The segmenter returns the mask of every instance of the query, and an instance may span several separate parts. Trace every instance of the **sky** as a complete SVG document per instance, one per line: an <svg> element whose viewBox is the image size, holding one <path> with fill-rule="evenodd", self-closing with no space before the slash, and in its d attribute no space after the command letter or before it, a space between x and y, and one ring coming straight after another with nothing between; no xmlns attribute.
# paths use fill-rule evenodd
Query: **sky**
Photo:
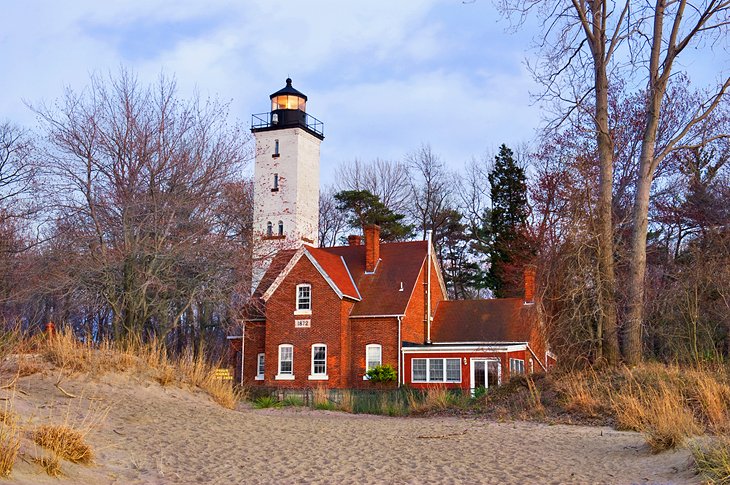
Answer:
<svg viewBox="0 0 730 485"><path fill-rule="evenodd" d="M539 107L532 104L530 93L539 90L523 64L531 38L528 32L508 33L508 26L490 1L430 0L348 2L340 1L225 1L129 0L124 2L74 1L30 1L6 3L0 41L3 72L0 76L0 118L34 129L38 124L27 104L53 103L67 87L82 91L92 74L116 72L122 67L130 69L144 82L152 82L162 73L175 78L182 98L196 93L229 102L232 116L249 126L251 114L269 111L269 94L285 86L285 78L292 77L294 87L308 95L307 112L324 122L325 138L321 148L322 184L331 183L336 166L356 158L366 161L378 158L399 160L425 142L454 170L472 158L485 156L502 143L513 145L531 139L540 122Z"/></svg>

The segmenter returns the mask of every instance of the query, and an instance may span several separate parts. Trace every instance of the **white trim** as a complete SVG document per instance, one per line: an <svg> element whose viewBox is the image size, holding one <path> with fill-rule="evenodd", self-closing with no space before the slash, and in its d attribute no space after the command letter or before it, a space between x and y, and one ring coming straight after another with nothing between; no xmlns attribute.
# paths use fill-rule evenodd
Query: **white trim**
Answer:
<svg viewBox="0 0 730 485"><path fill-rule="evenodd" d="M492 361L498 363L498 379L497 386L501 385L502 379L501 359L492 357L474 357L470 359L469 363L470 369L470 380L469 382L472 393L476 388L474 385L474 361L485 361L485 387L489 389L488 374L488 362Z"/></svg>
<svg viewBox="0 0 730 485"><path fill-rule="evenodd" d="M382 260L382 258L379 258L375 265L372 272L365 271L364 274L369 275L375 274L379 265L379 264Z"/></svg>
<svg viewBox="0 0 730 485"><path fill-rule="evenodd" d="M266 291L262 294L262 299L266 302L272 295L288 275L299 260L306 250L304 246L302 246L296 251L290 260L281 272Z"/></svg>
<svg viewBox="0 0 730 485"><path fill-rule="evenodd" d="M365 357L365 361L366 365L365 370L366 374L369 369L368 364L368 351L370 347L375 348L375 347L379 348L379 364L377 365L382 365L383 357L383 348L382 344L374 343L370 343L372 344L366 344L365 349L366 354ZM366 375L365 375L363 379L368 380Z"/></svg>
<svg viewBox="0 0 730 485"><path fill-rule="evenodd" d="M293 356L294 346L291 344L280 344L278 347L278 360L277 373L276 380L294 380L293 369ZM281 366L282 368L282 349L286 347L291 348L291 372L287 373L282 373Z"/></svg>
<svg viewBox="0 0 730 485"><path fill-rule="evenodd" d="M411 359L411 383L428 383L451 384L459 384L463 382L462 361L460 357L415 357ZM414 360L426 360L426 380L414 380L413 363ZM454 360L458 361L459 369L459 380L447 380L447 360ZM443 378L440 380L431 380L431 361L435 361L437 360L442 361L442 372Z"/></svg>
<svg viewBox="0 0 730 485"><path fill-rule="evenodd" d="M405 314L389 314L385 315L350 315L349 318L396 318L401 317L401 318L405 316Z"/></svg>
<svg viewBox="0 0 730 485"><path fill-rule="evenodd" d="M278 374L275 376L275 380L294 380L296 376L287 374L280 375L282 374Z"/></svg>
<svg viewBox="0 0 730 485"><path fill-rule="evenodd" d="M309 283L301 283L296 285L295 292L295 308L294 315L311 315L312 311L313 304L312 291L312 285ZM300 289L308 288L308 299L307 304L308 308L299 308L300 302Z"/></svg>
<svg viewBox="0 0 730 485"><path fill-rule="evenodd" d="M307 246L303 245L298 249L284 268L271 285L263 294L262 299L266 302L278 288L294 267L299 261L304 254L337 295L341 299L345 297L359 301L362 297L355 297L348 295L344 295L327 273L324 270L314 256L307 250ZM341 257L344 266L349 273L349 269ZM353 285L360 296L358 290L353 281ZM352 276L350 276L352 281Z"/></svg>
<svg viewBox="0 0 730 485"><path fill-rule="evenodd" d="M433 342L432 346L452 345L453 346L498 346L521 345L527 345L527 342L507 341L461 341L449 342L444 341L440 342Z"/></svg>
<svg viewBox="0 0 730 485"><path fill-rule="evenodd" d="M526 345L527 351L528 349L530 353L534 358L534 359L538 361L538 362L545 372L547 372L547 361L543 364L529 345Z"/></svg>
<svg viewBox="0 0 730 485"><path fill-rule="evenodd" d="M346 270L352 284L357 294L357 297L358 301L362 299L362 297L356 284L355 283L351 273L345 261L343 256L340 256L342 263Z"/></svg>
<svg viewBox="0 0 730 485"><path fill-rule="evenodd" d="M226 337L228 340L232 340L241 339L244 337L242 336L228 336Z"/></svg>
<svg viewBox="0 0 730 485"><path fill-rule="evenodd" d="M403 347L402 351L405 354L430 353L463 353L486 352L507 352L524 351L528 347L524 345L486 346L440 347L436 347L432 346L422 347Z"/></svg>
<svg viewBox="0 0 730 485"><path fill-rule="evenodd" d="M316 259L306 250L305 254L309 260L333 290L337 294L340 299L343 297L343 293L337 286L334 282L324 270Z"/></svg>
<svg viewBox="0 0 730 485"><path fill-rule="evenodd" d="M264 378L265 372L261 372L261 364L260 360L263 355L264 361L264 371L265 371L265 353L261 352L263 353L257 353L256 360L256 373L255 380L264 380Z"/></svg>
<svg viewBox="0 0 730 485"><path fill-rule="evenodd" d="M327 345L323 343L316 343L311 345L310 360L310 371L309 380L328 380L327 369L328 352ZM322 373L314 373L314 367L315 363L314 360L315 351L315 347L324 347L325 354L324 359L325 371Z"/></svg>

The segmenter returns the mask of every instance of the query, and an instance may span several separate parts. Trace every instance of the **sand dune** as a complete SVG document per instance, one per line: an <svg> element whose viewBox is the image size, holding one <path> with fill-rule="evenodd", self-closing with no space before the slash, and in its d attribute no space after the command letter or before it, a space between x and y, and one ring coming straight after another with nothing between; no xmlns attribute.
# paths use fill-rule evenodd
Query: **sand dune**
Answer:
<svg viewBox="0 0 730 485"><path fill-rule="evenodd" d="M31 417L31 424L62 418L67 411L70 420L81 419L91 410L109 408L108 414L88 436L98 455L90 467L63 462L64 478L49 478L29 457L39 451L24 441L22 452L9 483L38 484L79 483L112 484L357 483L700 483L690 468L687 450L651 455L639 434L603 428L559 425L553 426L522 422L497 423L478 419L454 418L394 418L297 409L254 410L244 405L237 411L224 410L202 393L171 387L164 388L153 381L121 375L107 375L96 379L82 378L64 380L64 389L81 397L72 400L62 395L54 385L54 376L35 375L21 379L19 385L28 395L16 394L14 405L19 414Z"/></svg>

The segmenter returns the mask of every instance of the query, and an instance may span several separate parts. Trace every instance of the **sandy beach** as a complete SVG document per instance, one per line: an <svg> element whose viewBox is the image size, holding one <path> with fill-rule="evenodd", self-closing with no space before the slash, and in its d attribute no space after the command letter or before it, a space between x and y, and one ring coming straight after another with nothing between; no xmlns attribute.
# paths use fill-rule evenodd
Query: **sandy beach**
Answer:
<svg viewBox="0 0 730 485"><path fill-rule="evenodd" d="M15 395L14 407L20 416L32 416L29 425L67 417L71 422L108 408L108 413L87 436L97 454L93 465L85 466L62 462L63 478L50 477L30 458L39 450L25 438L20 457L8 483L37 484L78 483L121 484L344 483L584 483L698 483L685 449L652 455L639 434L607 428L513 422L498 423L479 419L455 418L395 418L296 408L256 410L245 404L233 411L221 408L203 393L172 387L162 387L156 382L126 375L106 375L92 380L88 378L64 379L63 388L79 398L66 398L54 385L54 376L39 374L21 379L17 387L27 393Z"/></svg>

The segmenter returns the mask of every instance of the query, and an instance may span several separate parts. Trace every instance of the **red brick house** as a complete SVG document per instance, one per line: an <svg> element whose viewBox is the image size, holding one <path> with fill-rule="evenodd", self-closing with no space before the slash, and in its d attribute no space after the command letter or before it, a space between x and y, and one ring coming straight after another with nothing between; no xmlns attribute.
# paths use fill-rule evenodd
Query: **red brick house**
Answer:
<svg viewBox="0 0 730 485"><path fill-rule="evenodd" d="M469 301L448 301L442 273L428 241L381 243L378 226L367 226L363 245L360 236L350 236L348 246L317 248L307 245L279 252L264 275L255 293L240 335L229 337L232 349L236 354L236 378L248 384L275 387L303 388L321 385L331 388L372 388L365 375L368 368L387 363L398 371L397 385L420 387L432 385L467 389L498 384L515 373L546 371L552 358L545 342L534 303L534 271L526 271L526 299L517 298Z"/></svg>

